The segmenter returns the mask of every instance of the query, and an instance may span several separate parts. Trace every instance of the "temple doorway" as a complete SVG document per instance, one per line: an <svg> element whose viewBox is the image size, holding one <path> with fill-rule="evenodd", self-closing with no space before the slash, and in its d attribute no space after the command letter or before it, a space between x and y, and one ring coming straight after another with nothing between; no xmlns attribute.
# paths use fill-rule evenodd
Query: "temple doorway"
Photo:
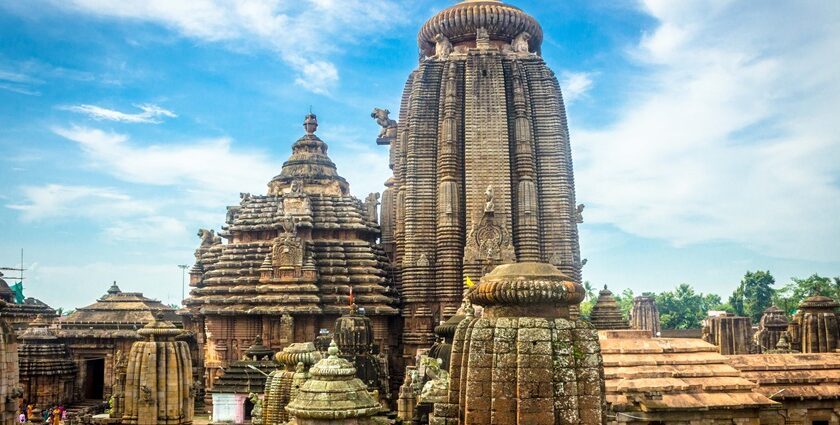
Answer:
<svg viewBox="0 0 840 425"><path fill-rule="evenodd" d="M251 419L252 417L252 411L254 407L254 405L249 398L246 398L244 402L244 418L246 421Z"/></svg>
<svg viewBox="0 0 840 425"><path fill-rule="evenodd" d="M104 370L105 366L103 357L98 359L89 359L85 361L85 379L83 389L85 399L91 399L102 400L104 395Z"/></svg>

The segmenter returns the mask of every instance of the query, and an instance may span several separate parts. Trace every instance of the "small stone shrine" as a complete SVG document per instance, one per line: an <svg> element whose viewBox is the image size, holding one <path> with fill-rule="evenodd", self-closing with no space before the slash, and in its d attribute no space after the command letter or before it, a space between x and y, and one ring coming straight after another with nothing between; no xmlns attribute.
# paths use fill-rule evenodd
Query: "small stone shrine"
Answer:
<svg viewBox="0 0 840 425"><path fill-rule="evenodd" d="M457 327L453 342L449 380L449 395L446 403L436 403L430 425L524 424L599 425L606 420L604 377L597 331L586 321L569 319L571 305L579 304L585 296L582 286L548 263L516 263L497 267L468 292L467 299L472 303L484 307L483 316L478 319L469 314Z"/></svg>
<svg viewBox="0 0 840 425"><path fill-rule="evenodd" d="M137 331L146 341L134 342L128 356L127 371L124 391L125 395L125 411L122 421L123 425L191 425L193 420L194 400L196 387L193 382L191 359L187 342L174 340L182 331L169 322L164 320L163 314L159 314L156 320Z"/></svg>
<svg viewBox="0 0 840 425"><path fill-rule="evenodd" d="M273 361L274 351L264 346L261 337L257 336L252 344L246 351L242 359L231 364L225 369L224 373L215 383L213 388L210 392L212 395L213 423L227 423L240 424L251 423L255 403L250 397L252 393L262 394L266 385L266 377L277 368L277 364Z"/></svg>
<svg viewBox="0 0 840 425"><path fill-rule="evenodd" d="M21 386L23 390L23 399L29 404L40 406L67 405L74 401L75 383L77 371L77 366L73 361L64 342L58 339L50 328L50 323L39 315L19 337L18 354L20 365L19 369Z"/></svg>
<svg viewBox="0 0 840 425"><path fill-rule="evenodd" d="M650 295L642 295L634 298L633 306L630 315L630 325L632 329L639 330L645 330L650 331L652 336L659 336L661 331L660 322L660 314L654 297Z"/></svg>
<svg viewBox="0 0 840 425"><path fill-rule="evenodd" d="M285 369L273 371L266 380L265 389L265 401L263 411L263 425L277 425L285 423L289 420L289 415L285 408L292 399L297 396L299 389L310 377L309 369L323 357L312 343L293 343L275 355L275 361Z"/></svg>
<svg viewBox="0 0 840 425"><path fill-rule="evenodd" d="M791 343L793 347L803 353L825 353L834 352L838 347L838 318L836 310L840 304L828 297L822 296L813 296L803 300L789 325L789 332L792 339Z"/></svg>
<svg viewBox="0 0 840 425"><path fill-rule="evenodd" d="M385 371L380 370L379 359L372 354L375 350L373 339L373 332L370 319L359 312L359 307L352 303L349 313L338 318L335 323L333 338L339 349L339 356L352 362L356 371L356 376L364 382L370 391L377 391L384 400L389 398L389 385L382 386L383 379L382 375ZM386 377L384 381L388 382Z"/></svg>
<svg viewBox="0 0 840 425"><path fill-rule="evenodd" d="M603 290L599 291L599 296L592 310L590 317L590 321L597 330L605 330L628 329L629 325L627 321L623 316L620 308L612 292L605 285Z"/></svg>
<svg viewBox="0 0 840 425"><path fill-rule="evenodd" d="M351 362L338 356L339 349L333 342L328 350L328 357L315 364L310 370L311 378L301 386L297 395L289 404L286 409L297 425L383 425L388 423L375 416L383 411L382 407L369 391L364 383L356 377L356 371Z"/></svg>
<svg viewBox="0 0 840 425"><path fill-rule="evenodd" d="M723 355L747 354L751 353L752 347L752 333L751 322L748 317L737 317L730 313L726 313L716 316L708 317L704 320L703 333L703 340L717 346Z"/></svg>
<svg viewBox="0 0 840 425"><path fill-rule="evenodd" d="M785 312L777 307L771 306L764 311L759 323L758 331L753 335L755 350L759 353L763 353L777 348L777 345L782 335L786 334L789 323Z"/></svg>

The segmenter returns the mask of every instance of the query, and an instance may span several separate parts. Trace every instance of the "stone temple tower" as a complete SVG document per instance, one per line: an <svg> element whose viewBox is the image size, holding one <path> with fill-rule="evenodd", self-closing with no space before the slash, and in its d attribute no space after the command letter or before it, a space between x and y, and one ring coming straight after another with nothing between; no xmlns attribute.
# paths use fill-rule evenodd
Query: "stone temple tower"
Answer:
<svg viewBox="0 0 840 425"><path fill-rule="evenodd" d="M539 23L524 11L496 0L467 0L442 11L423 24L418 36L421 59L418 68L410 74L402 97L400 117L390 141L393 176L383 197L383 235L393 235L395 249L393 254L404 304L404 341L407 351L433 343L433 327L456 313L463 297L464 279L468 276L475 282L499 264L518 262L541 262L553 264L573 280L580 282L581 270L577 225L582 207L576 207L571 154L564 105L558 81L540 55L543 32Z"/></svg>

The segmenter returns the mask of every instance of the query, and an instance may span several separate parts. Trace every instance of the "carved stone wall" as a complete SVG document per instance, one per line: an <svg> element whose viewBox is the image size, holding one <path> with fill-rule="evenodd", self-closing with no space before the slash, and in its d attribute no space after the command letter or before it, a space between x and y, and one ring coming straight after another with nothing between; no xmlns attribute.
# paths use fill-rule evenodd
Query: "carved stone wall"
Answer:
<svg viewBox="0 0 840 425"><path fill-rule="evenodd" d="M840 330L836 310L840 304L830 298L822 296L813 296L802 301L789 326L789 331L792 338L791 344L796 349L804 353L819 353L832 352L838 348L838 334Z"/></svg>
<svg viewBox="0 0 840 425"><path fill-rule="evenodd" d="M759 327L753 338L757 352L762 353L771 350L775 350L782 335L787 333L787 329L789 324L787 317L784 311L774 306L771 306L765 310L760 320Z"/></svg>
<svg viewBox="0 0 840 425"><path fill-rule="evenodd" d="M5 321L5 309L6 305L5 301L0 300L0 425L14 425L17 421L17 415L18 403L22 394L19 385L17 342L12 327Z"/></svg>

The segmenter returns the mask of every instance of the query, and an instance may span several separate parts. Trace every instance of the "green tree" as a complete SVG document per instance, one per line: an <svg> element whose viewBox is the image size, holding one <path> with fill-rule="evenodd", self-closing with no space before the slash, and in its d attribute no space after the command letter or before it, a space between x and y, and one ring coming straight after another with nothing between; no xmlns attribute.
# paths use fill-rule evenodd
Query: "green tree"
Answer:
<svg viewBox="0 0 840 425"><path fill-rule="evenodd" d="M614 294L615 297L624 318L628 319L633 306L633 302L635 297L634 293L631 289L627 288L620 293L622 294Z"/></svg>
<svg viewBox="0 0 840 425"><path fill-rule="evenodd" d="M585 294L585 299L580 305L580 315L582 319L589 320L597 295L593 285L588 281L584 281L582 286L583 286Z"/></svg>
<svg viewBox="0 0 840 425"><path fill-rule="evenodd" d="M660 314L661 327L665 329L690 329L700 327L702 320L706 317L709 310L721 309L722 305L720 295L698 293L688 284L682 283L673 291L662 292L656 296L656 301Z"/></svg>
<svg viewBox="0 0 840 425"><path fill-rule="evenodd" d="M791 314L795 313L800 303L806 298L816 295L826 296L836 300L840 298L840 277L830 278L814 274L809 277L804 279L796 278L792 278L790 283L784 286L781 290L777 291L773 299L774 304Z"/></svg>
<svg viewBox="0 0 840 425"><path fill-rule="evenodd" d="M773 305L775 290L771 287L775 284L775 280L769 271L759 271L753 272L747 271L739 286L729 298L729 304L736 314L740 316L750 317L753 323L758 323L765 309Z"/></svg>

